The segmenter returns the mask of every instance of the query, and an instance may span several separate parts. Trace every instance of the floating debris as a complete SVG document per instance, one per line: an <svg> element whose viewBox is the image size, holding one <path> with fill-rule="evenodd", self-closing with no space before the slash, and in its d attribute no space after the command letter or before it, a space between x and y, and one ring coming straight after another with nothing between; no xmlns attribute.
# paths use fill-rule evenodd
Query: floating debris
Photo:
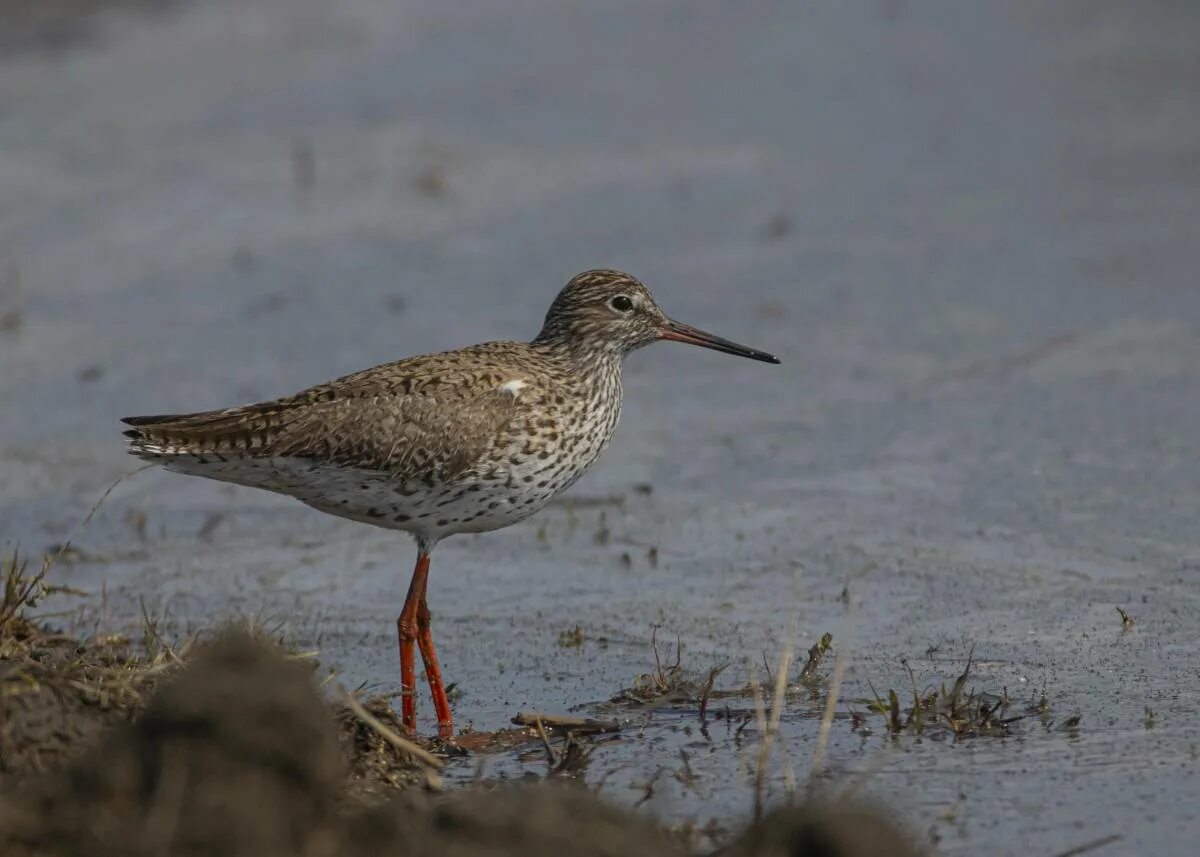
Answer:
<svg viewBox="0 0 1200 857"><path fill-rule="evenodd" d="M823 658L830 649L832 642L832 633L826 632L821 637L818 642L811 647L808 652L808 659L800 671L799 680L804 683L813 681Z"/></svg>
<svg viewBox="0 0 1200 857"><path fill-rule="evenodd" d="M573 629L565 630L559 633L557 641L558 646L564 648L576 648L581 647L585 639L585 636L580 625L576 624Z"/></svg>

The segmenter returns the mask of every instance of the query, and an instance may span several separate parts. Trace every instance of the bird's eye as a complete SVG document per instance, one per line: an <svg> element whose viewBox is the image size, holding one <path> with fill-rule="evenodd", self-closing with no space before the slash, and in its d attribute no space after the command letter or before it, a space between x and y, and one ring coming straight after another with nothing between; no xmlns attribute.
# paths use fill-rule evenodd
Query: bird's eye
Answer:
<svg viewBox="0 0 1200 857"><path fill-rule="evenodd" d="M615 310L624 313L633 310L633 302L630 297L623 295L617 295L610 300L610 306Z"/></svg>

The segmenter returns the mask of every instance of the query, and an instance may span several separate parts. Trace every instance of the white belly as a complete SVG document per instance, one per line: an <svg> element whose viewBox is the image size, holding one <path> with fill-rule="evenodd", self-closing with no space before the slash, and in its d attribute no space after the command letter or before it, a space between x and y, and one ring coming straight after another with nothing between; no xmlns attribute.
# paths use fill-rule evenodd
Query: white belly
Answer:
<svg viewBox="0 0 1200 857"><path fill-rule="evenodd" d="M560 461L531 458L483 473L463 475L453 481L400 480L378 471L341 467L299 458L231 458L222 461L210 456L175 455L161 462L168 470L271 491L295 498L321 511L376 526L409 532L431 543L454 533L481 532L507 527L534 514L581 475L587 466L572 467Z"/></svg>

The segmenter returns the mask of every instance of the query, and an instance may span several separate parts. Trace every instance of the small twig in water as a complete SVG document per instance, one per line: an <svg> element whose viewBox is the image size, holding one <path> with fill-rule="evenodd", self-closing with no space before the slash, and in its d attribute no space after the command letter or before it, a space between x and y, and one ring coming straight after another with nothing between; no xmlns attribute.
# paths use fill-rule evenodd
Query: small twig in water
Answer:
<svg viewBox="0 0 1200 857"><path fill-rule="evenodd" d="M621 731L621 724L615 720L610 721L566 715L557 715L538 712L520 712L510 720L515 725L536 727L539 723L543 728L564 729L580 733L604 733Z"/></svg>

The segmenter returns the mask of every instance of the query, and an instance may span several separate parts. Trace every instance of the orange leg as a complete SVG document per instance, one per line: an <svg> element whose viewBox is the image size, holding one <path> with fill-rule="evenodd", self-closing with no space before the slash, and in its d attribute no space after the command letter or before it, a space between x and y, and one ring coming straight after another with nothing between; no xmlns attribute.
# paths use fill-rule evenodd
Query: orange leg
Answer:
<svg viewBox="0 0 1200 857"><path fill-rule="evenodd" d="M448 699L443 684L440 667L437 657L430 626L431 615L426 602L424 590L422 592L417 616L418 628L417 641L420 648L433 701L438 722L439 737L446 739L452 738L454 733L453 722Z"/></svg>
<svg viewBox="0 0 1200 857"><path fill-rule="evenodd" d="M423 552L419 554L405 602L397 622L401 668L402 720L406 730L410 735L416 732L416 713L414 648L418 635L418 613L424 599L429 567L429 555Z"/></svg>

